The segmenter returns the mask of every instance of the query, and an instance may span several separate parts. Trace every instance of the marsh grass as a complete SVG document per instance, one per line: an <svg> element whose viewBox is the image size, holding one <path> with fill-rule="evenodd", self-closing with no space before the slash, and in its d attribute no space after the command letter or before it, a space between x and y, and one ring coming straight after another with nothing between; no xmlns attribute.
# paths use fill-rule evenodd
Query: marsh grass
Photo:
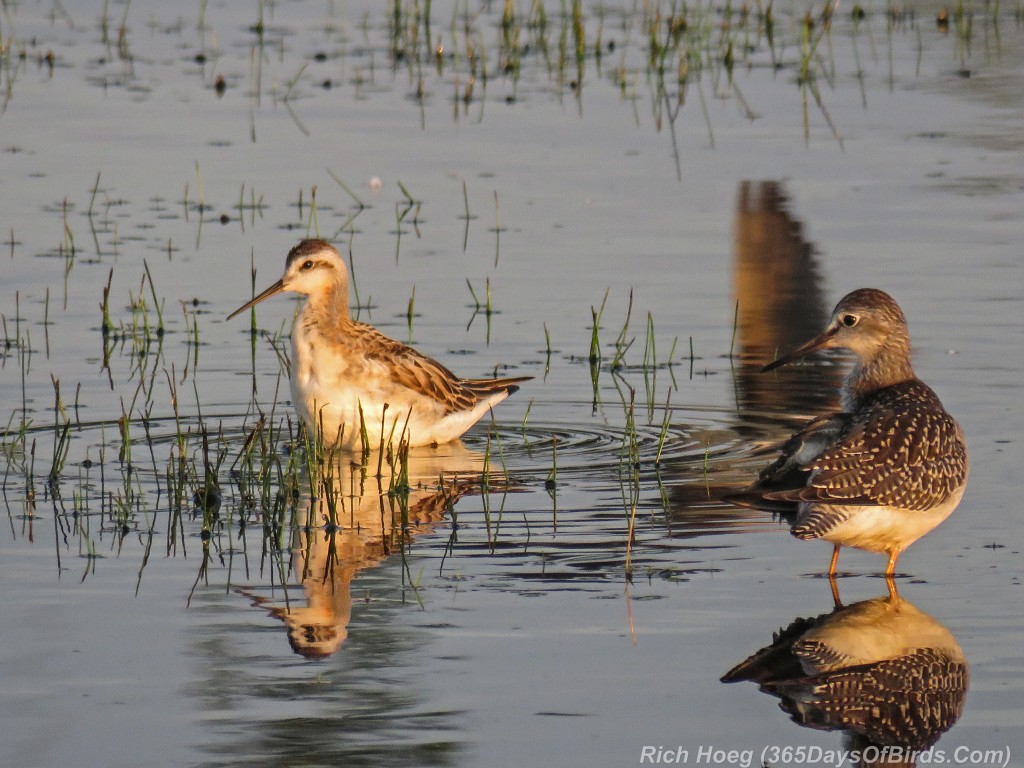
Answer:
<svg viewBox="0 0 1024 768"><path fill-rule="evenodd" d="M601 345L599 335L601 328L601 322L610 291L610 287L606 291L598 308L591 307L592 324L590 327L591 332L588 359L589 363L593 366L600 363L602 359Z"/></svg>
<svg viewBox="0 0 1024 768"><path fill-rule="evenodd" d="M552 356L552 350L550 333L546 322L542 324L545 340L545 347L544 351L545 357L544 376L545 380L550 372Z"/></svg>
<svg viewBox="0 0 1024 768"><path fill-rule="evenodd" d="M235 208L238 212L240 226L243 232L245 231L246 213L249 213L249 224L250 228L254 228L258 217L262 219L264 208L264 197L262 193L257 197L256 186L249 185L249 197L247 202L246 197L246 185L243 181L240 186L239 194L239 198Z"/></svg>
<svg viewBox="0 0 1024 768"><path fill-rule="evenodd" d="M838 4L833 0L798 8L773 3L743 4L658 0L619 7L570 0L549 11L549 3L534 0L524 5L506 0L489 13L472 13L468 7L455 6L445 34L433 29L430 4L415 0L393 0L385 13L389 55L393 68L407 70L423 128L426 123L424 103L436 87L452 88L453 120L469 114L470 105L478 105L476 120L483 120L489 82L506 82L505 103L518 102L525 71L542 72L557 100L571 94L582 114L584 93L592 76L618 89L625 103L635 108L646 101L656 130L667 133L678 179L684 177L679 134L682 113L697 110L711 148L716 142L709 102L730 99L747 120L754 121L759 115L741 86L739 74L767 58L772 68L793 71L796 97L802 110L805 142L812 135L812 104L841 148L842 136L828 109L824 87L834 88L836 72L832 52L832 20ZM959 45L964 49L972 37L971 14L959 0L951 13ZM618 61L608 71L606 59L614 54ZM501 250L499 222L495 249ZM995 23L999 11L986 15ZM867 17L862 8L858 20Z"/></svg>
<svg viewBox="0 0 1024 768"><path fill-rule="evenodd" d="M54 436L51 466L47 476L47 483L53 491L57 489L60 476L64 468L70 446L69 434L71 427L71 421L65 410L60 391L60 381L51 374L51 379L54 390Z"/></svg>
<svg viewBox="0 0 1024 768"><path fill-rule="evenodd" d="M625 377L638 372L642 377L649 420L653 419L656 409L658 372L668 373L672 388L678 388L674 367L679 340L678 336L673 336L669 349L668 355L661 359L658 353L659 345L653 313L646 312L643 349L639 363L629 357L634 348L637 338L630 330L634 305L634 293L630 290L623 320L615 339L609 346L611 351L608 357L603 353L600 333L610 291L608 288L603 296L601 304L596 308L592 305L589 343L588 362L593 395L592 406L595 414L601 405L600 394L602 370L612 375L615 388L620 389L620 382L625 383ZM691 375L692 379L693 350L691 337Z"/></svg>
<svg viewBox="0 0 1024 768"><path fill-rule="evenodd" d="M402 234L408 230L403 230L403 224L409 219L417 238L421 237L419 216L422 203L414 198L403 183L399 180L397 184L405 199L395 202L395 228L394 233L396 237L395 256L395 264L399 262Z"/></svg>
<svg viewBox="0 0 1024 768"><path fill-rule="evenodd" d="M384 33L384 65L373 47L367 61L358 61L351 82L358 96L374 83L377 68L406 71L422 128L426 122L425 104L435 89L451 90L455 121L476 105L476 119L483 119L490 83L505 83L504 102L518 102L525 72L542 72L556 99L572 96L582 114L585 91L604 81L620 91L627 106L647 102L656 130L668 133L678 176L682 171L678 142L679 118L684 111L698 109L711 147L716 143L707 101L731 99L748 120L757 117L741 88L737 74L765 53L773 67L797 71L796 88L805 113L813 102L838 140L839 134L828 112L820 83L835 80L829 50L835 0L826 0L817 8L773 3L741 4L659 0L618 6L572 0L556 4L539 0L523 3L507 0L481 12L456 2L447 21L438 20L429 0L394 0L352 22L351 29L369 39ZM274 4L260 2L248 29L251 34L247 92L251 141L256 141L256 119L265 92L264 66L276 67L269 91L276 105L283 106L302 135L309 133L301 117L301 99L309 88L321 86L307 60L288 65L276 52L279 33L266 24ZM119 19L112 18L106 1L100 19L101 39L111 59L120 60L131 73L135 59L130 47L129 2ZM19 39L13 22L6 26L0 52L0 73L6 105L26 64L29 41ZM965 51L977 33L973 6L958 0L950 12L954 44ZM982 15L987 25L1001 18L999 3L992 3ZM195 23L205 41L205 4L201 3ZM890 6L888 17L896 19L907 12ZM206 203L197 173L200 207ZM815 23L801 28L801 13ZM326 30L329 36L340 35L340 26ZM253 195L242 207L259 205ZM44 57L52 68L54 57L50 51Z"/></svg>
<svg viewBox="0 0 1024 768"><path fill-rule="evenodd" d="M112 554L119 556L127 536L138 535L142 548L136 591L157 539L159 510L166 510L166 555L185 554L190 537L200 539L202 554L193 590L207 581L212 562L230 565L237 546L245 545L238 532L258 514L259 529L274 537L286 526L286 501L296 499L304 463L288 418L276 416L279 391L275 391L269 412L256 402L256 365L253 361L253 411L259 415L241 442L206 420L196 373L200 340L199 314L192 302L183 302L184 334L188 356L183 370L163 360L162 339L168 328L150 265L144 261L138 290L129 290L126 309L115 310L113 269L108 275L101 303L104 364L116 393L111 360L120 355L130 362L125 383L118 377L122 413L114 422L83 423L79 416L81 384L74 387L74 403L68 403L62 382L51 373L53 416L48 426L36 426L24 393L20 415L14 411L0 434L3 489L13 491L16 484L30 519L37 508L37 457L44 468L42 498L52 503L58 535L57 569L65 569L60 542L77 541L77 555L86 561L82 579L96 573L97 561L103 557L102 540L109 536ZM22 359L23 381L29 369L31 342L21 316L20 296L16 296L14 322L3 319L5 356L15 353ZM171 417L153 418L157 381L166 380ZM100 456L75 456L76 446L98 429ZM238 511L235 529L220 513L227 489L232 490L231 509ZM194 402L183 412L179 385L190 381ZM286 358L281 357L279 381L287 374ZM276 447L285 444L294 447L283 454ZM50 435L48 452L42 437L47 430ZM44 303L44 324L48 323L48 306Z"/></svg>
<svg viewBox="0 0 1024 768"><path fill-rule="evenodd" d="M492 299L490 277L488 276L485 280L484 298L482 302L476 293L470 280L467 278L466 283L471 295L473 302L472 308L473 312L467 324L466 328L467 332L472 326L478 316L483 315L485 319L486 332L485 335L485 342L489 345L491 336L491 320L496 311L493 306Z"/></svg>

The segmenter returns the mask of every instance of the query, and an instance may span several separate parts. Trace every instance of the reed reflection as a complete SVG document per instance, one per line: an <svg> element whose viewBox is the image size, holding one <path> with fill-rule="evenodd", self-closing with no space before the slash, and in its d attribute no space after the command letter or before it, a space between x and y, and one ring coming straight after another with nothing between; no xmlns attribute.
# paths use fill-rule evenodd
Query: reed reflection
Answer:
<svg viewBox="0 0 1024 768"><path fill-rule="evenodd" d="M433 448L402 448L391 461L381 460L379 469L376 455L359 464L344 458L332 465L318 481L319 491L315 500L306 492L298 504L292 538L290 570L296 584L302 584L301 596L287 589L284 604L274 604L264 597L255 597L253 602L284 622L293 651L308 658L321 658L336 653L346 640L352 613L352 582L357 574L393 556L403 556L412 539L437 527L459 499L468 493L479 493L504 481L498 472L485 473L485 457L456 442Z"/></svg>
<svg viewBox="0 0 1024 768"><path fill-rule="evenodd" d="M722 676L722 683L749 681L758 683L760 690L779 699L780 708L802 727L844 732L844 749L859 752L859 765L916 765L914 753L929 749L956 723L962 713L969 682L968 663L955 637L945 626L898 595L894 582L888 579L889 595L842 606L833 581L834 611L811 619L798 618L774 634L772 643L758 651Z"/></svg>

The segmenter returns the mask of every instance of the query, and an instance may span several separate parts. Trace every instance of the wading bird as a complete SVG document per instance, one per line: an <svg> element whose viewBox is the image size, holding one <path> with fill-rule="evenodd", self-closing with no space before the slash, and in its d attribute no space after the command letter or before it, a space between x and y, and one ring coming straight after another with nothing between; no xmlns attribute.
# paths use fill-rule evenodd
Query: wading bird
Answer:
<svg viewBox="0 0 1024 768"><path fill-rule="evenodd" d="M799 539L822 539L834 545L828 576L834 576L841 545L889 555L885 574L892 577L898 557L908 546L943 522L960 502L966 486L969 462L963 432L932 390L916 376L911 364L911 345L904 314L895 301L882 290L860 288L839 301L823 333L763 368L766 372L820 349L843 348L853 352L857 359L842 388L841 413L813 420L784 445L780 457L744 492L731 498L739 503L757 506L759 502L796 504L791 532Z"/></svg>
<svg viewBox="0 0 1024 768"><path fill-rule="evenodd" d="M290 250L282 278L228 316L228 320L267 298L288 290L306 297L292 334L291 394L296 408L307 428L328 446L350 450L406 442L410 447L444 443L459 437L494 406L518 389L518 384L532 377L497 379L460 379L441 364L388 337L370 325L351 319L348 305L349 275L341 255L329 242L307 238Z"/></svg>

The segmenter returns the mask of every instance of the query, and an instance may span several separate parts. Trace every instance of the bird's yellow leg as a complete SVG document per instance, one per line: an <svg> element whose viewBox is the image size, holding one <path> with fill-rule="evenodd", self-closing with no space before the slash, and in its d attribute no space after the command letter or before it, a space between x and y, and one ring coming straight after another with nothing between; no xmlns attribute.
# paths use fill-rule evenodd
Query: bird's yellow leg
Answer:
<svg viewBox="0 0 1024 768"><path fill-rule="evenodd" d="M840 545L836 544L834 547L833 554L831 560L829 569L828 574L830 578L834 578L836 571L837 564L840 550Z"/></svg>
<svg viewBox="0 0 1024 768"><path fill-rule="evenodd" d="M889 553L889 560L885 572L885 576L889 579L893 577L895 570L897 560L899 556L899 552L894 551Z"/></svg>

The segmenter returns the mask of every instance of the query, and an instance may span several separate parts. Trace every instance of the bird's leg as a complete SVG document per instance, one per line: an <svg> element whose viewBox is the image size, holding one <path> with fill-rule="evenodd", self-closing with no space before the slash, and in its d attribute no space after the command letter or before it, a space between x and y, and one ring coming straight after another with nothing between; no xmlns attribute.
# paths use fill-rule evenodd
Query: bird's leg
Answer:
<svg viewBox="0 0 1024 768"><path fill-rule="evenodd" d="M840 545L835 543L834 549L829 568L828 575L831 579L835 577L837 564L838 559L840 550Z"/></svg>
<svg viewBox="0 0 1024 768"><path fill-rule="evenodd" d="M899 556L899 551L892 551L889 555L888 563L885 572L886 579L891 579L894 575L896 563Z"/></svg>

